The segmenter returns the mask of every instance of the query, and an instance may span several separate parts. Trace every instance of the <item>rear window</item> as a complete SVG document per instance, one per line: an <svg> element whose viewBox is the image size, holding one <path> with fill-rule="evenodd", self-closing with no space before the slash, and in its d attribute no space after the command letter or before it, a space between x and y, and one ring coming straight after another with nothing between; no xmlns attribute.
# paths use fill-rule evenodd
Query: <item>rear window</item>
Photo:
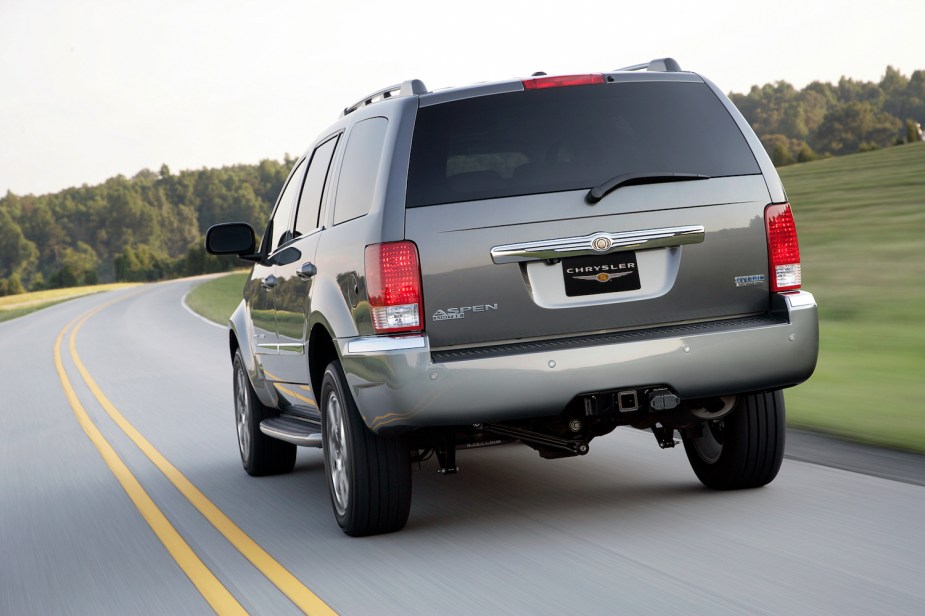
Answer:
<svg viewBox="0 0 925 616"><path fill-rule="evenodd" d="M695 173L716 177L759 174L759 167L745 139L723 105L706 84L685 82L620 82L609 84L554 88L478 97L424 107L418 111L411 153L406 205L411 207L539 193L593 188L620 174L639 172Z"/></svg>

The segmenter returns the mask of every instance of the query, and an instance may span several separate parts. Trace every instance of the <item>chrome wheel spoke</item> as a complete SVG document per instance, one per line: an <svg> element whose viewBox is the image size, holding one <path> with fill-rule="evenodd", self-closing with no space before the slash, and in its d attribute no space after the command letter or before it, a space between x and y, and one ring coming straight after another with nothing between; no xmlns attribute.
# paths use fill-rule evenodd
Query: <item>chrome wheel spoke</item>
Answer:
<svg viewBox="0 0 925 616"><path fill-rule="evenodd" d="M250 415L250 405L247 377L242 368L238 368L235 377L235 397L236 423L237 432L239 447L242 459L246 461L249 455L250 445L250 435L248 427Z"/></svg>
<svg viewBox="0 0 925 616"><path fill-rule="evenodd" d="M343 410L336 392L330 391L326 403L327 442L330 478L334 499L335 506L340 516L345 513L349 503L349 454L344 423Z"/></svg>

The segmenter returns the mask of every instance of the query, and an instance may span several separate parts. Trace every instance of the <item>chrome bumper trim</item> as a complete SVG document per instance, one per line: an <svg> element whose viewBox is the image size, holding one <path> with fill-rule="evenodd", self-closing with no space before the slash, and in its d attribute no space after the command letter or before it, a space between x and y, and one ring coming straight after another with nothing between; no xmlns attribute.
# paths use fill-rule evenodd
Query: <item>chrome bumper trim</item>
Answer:
<svg viewBox="0 0 925 616"><path fill-rule="evenodd" d="M702 225L685 226L621 232L598 232L583 236L561 238L495 246L491 250L491 259L497 264L549 259L558 259L576 256L609 254L617 252L675 246L704 242L705 230Z"/></svg>
<svg viewBox="0 0 925 616"><path fill-rule="evenodd" d="M422 349L426 347L426 338L422 335L413 335L415 336L391 337L382 336L370 337L362 337L353 339L347 342L346 349L346 354L351 355L361 355L371 353L394 351L403 351L417 349Z"/></svg>

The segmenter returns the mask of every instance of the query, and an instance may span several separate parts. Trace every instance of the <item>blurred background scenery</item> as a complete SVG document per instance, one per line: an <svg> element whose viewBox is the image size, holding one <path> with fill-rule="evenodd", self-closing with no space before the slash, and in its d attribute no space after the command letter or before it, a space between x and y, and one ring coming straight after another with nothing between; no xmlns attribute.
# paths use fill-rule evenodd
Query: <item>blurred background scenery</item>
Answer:
<svg viewBox="0 0 925 616"><path fill-rule="evenodd" d="M451 8L425 2L353 3L348 7L312 6L312 2L221 3L210 0L75 3L11 0L0 5L0 320L6 320L102 284L146 282L233 269L240 264L204 254L203 232L217 221L244 220L261 229L295 158L345 107L375 88L419 77L431 88L527 76L540 69L552 74L603 71L668 55L716 82L743 112L779 169L794 208L800 236L805 289L815 293L821 309L821 353L816 375L807 383L787 392L790 423L858 440L925 453L925 142L925 5L901 0L868 3L780 2L771 7L748 7L736 2L667 2L658 13L581 1L568 3L475 1ZM240 298L241 272L203 288L205 309L227 315Z"/></svg>

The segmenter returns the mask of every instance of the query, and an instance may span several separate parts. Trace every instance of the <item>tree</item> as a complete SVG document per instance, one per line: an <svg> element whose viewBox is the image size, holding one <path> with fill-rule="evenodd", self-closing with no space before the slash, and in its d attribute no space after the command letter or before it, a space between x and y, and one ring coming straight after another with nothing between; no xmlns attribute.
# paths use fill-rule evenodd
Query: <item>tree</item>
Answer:
<svg viewBox="0 0 925 616"><path fill-rule="evenodd" d="M825 152L838 155L859 151L862 145L867 149L885 147L892 145L901 127L900 121L887 113L879 111L869 102L853 102L839 105L828 112L815 137L818 148Z"/></svg>
<svg viewBox="0 0 925 616"><path fill-rule="evenodd" d="M0 278L0 296L14 295L25 293L25 289L22 284L18 275L17 274L13 274L4 279Z"/></svg>
<svg viewBox="0 0 925 616"><path fill-rule="evenodd" d="M0 277L7 277L14 274L19 274L34 265L38 257L38 251L34 243L27 239L19 226L4 208L0 213Z"/></svg>
<svg viewBox="0 0 925 616"><path fill-rule="evenodd" d="M909 79L904 76L896 69L891 66L887 66L885 73L879 84L879 86L885 96L883 110L890 114L900 118L906 115L905 109L906 105L906 90L909 84Z"/></svg>
<svg viewBox="0 0 925 616"><path fill-rule="evenodd" d="M911 75L904 94L904 112L906 116L912 118L925 125L925 70L917 70Z"/></svg>
<svg viewBox="0 0 925 616"><path fill-rule="evenodd" d="M914 120L910 118L905 121L905 143L911 143L923 140L922 139L922 132L921 125Z"/></svg>
<svg viewBox="0 0 925 616"><path fill-rule="evenodd" d="M60 260L61 266L50 278L48 284L52 287L68 287L92 284L96 284L98 280L96 270L99 260L94 250L88 245L79 241L76 248L66 248Z"/></svg>
<svg viewBox="0 0 925 616"><path fill-rule="evenodd" d="M783 166L799 162L804 162L816 159L818 155L802 140L789 138L785 135L779 134L771 134L761 138L762 143L775 166Z"/></svg>
<svg viewBox="0 0 925 616"><path fill-rule="evenodd" d="M797 162L809 162L818 159L818 155L814 152L810 146L804 142L800 147L797 153Z"/></svg>

